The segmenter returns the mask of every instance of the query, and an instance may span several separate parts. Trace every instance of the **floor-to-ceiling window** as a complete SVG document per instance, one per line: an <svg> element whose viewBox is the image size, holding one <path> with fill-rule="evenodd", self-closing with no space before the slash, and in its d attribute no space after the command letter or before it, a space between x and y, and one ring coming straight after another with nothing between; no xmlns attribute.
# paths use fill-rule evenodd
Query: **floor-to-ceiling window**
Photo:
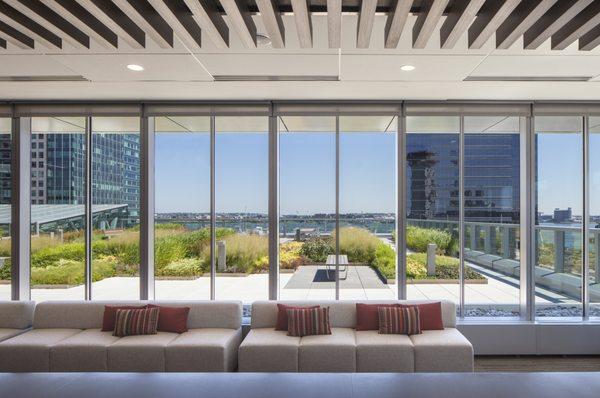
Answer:
<svg viewBox="0 0 600 398"><path fill-rule="evenodd" d="M397 138L396 133L398 124L396 116L339 116L339 216L340 220L339 241L340 254L343 261L340 265L339 299L356 299L360 300L397 298L396 279L396 232Z"/></svg>
<svg viewBox="0 0 600 398"><path fill-rule="evenodd" d="M155 214L154 218L155 230L154 253L155 261L155 295L157 299L210 299L210 128L210 116L186 117L179 117L156 117L155 122Z"/></svg>
<svg viewBox="0 0 600 398"><path fill-rule="evenodd" d="M582 221L583 211L583 117L575 116L540 116L535 118L536 203L535 242L536 252L534 268L532 274L535 279L536 298L536 317L578 317L582 316L581 303L582 271L583 267Z"/></svg>
<svg viewBox="0 0 600 398"><path fill-rule="evenodd" d="M406 158L404 164L406 179L405 193L407 206L405 210L407 219L405 233L407 252L406 261L407 299L448 299L458 304L460 296L459 231L459 142L460 120L455 116L409 116L406 120ZM466 275L466 283L483 283L486 277L473 270Z"/></svg>
<svg viewBox="0 0 600 398"><path fill-rule="evenodd" d="M11 264L10 260L11 254L11 241L10 237L11 219L12 178L11 169L11 161L12 157L11 148L11 118L0 118L0 300L7 300L11 298L11 287L10 283L11 277Z"/></svg>
<svg viewBox="0 0 600 398"><path fill-rule="evenodd" d="M139 270L140 264L139 247L140 233L139 229L140 213L140 117L92 117L91 172L92 210L93 214L92 261L91 267L93 279L92 292L93 299L139 299Z"/></svg>
<svg viewBox="0 0 600 398"><path fill-rule="evenodd" d="M334 299L336 295L335 263L330 256L335 254L334 234L336 227L336 118L331 116L283 116L278 119L279 141L279 241L280 299Z"/></svg>
<svg viewBox="0 0 600 398"><path fill-rule="evenodd" d="M215 291L215 298L241 300L245 303L268 298L269 259L268 254L269 245L268 232L268 147L269 143L268 128L268 118L263 116L231 117L218 115L215 119L215 193L216 230L215 257L216 262Z"/></svg>
<svg viewBox="0 0 600 398"><path fill-rule="evenodd" d="M588 177L589 201L589 218L588 223L589 233L588 282L590 309L589 316L597 319L600 315L600 157L596 155L600 152L600 117L589 117Z"/></svg>
<svg viewBox="0 0 600 398"><path fill-rule="evenodd" d="M465 279L464 290L465 316L519 316L520 266L520 241L519 237L520 219L520 136L525 121L515 116L472 116L464 118L464 249ZM475 274L482 275L476 279L471 279Z"/></svg>
<svg viewBox="0 0 600 398"><path fill-rule="evenodd" d="M56 117L35 117L31 119L31 190L30 194L31 208L31 296L34 301L84 299L85 295L85 202L85 117Z"/></svg>

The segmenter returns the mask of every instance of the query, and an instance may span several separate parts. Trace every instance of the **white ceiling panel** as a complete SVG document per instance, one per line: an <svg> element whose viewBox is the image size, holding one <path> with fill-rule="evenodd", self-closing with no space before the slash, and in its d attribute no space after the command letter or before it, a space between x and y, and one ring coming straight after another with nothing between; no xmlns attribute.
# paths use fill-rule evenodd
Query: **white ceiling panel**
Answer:
<svg viewBox="0 0 600 398"><path fill-rule="evenodd" d="M91 81L211 81L212 77L192 55L186 54L92 54L90 55L53 55L52 58ZM125 67L129 64L137 64L143 66L144 70L140 72L130 71Z"/></svg>
<svg viewBox="0 0 600 398"><path fill-rule="evenodd" d="M561 76L596 76L600 74L600 56L555 54L557 55L531 55L527 56L519 55L491 55L478 65L470 76L538 76L542 77Z"/></svg>
<svg viewBox="0 0 600 398"><path fill-rule="evenodd" d="M80 74L50 57L42 55L0 55L0 76L62 76L77 75Z"/></svg>
<svg viewBox="0 0 600 398"><path fill-rule="evenodd" d="M461 80L466 76L484 59L484 55L419 55L415 54L399 55L361 55L351 54L341 56L341 80L374 81L452 81ZM399 70L402 65L410 65L415 66L415 70L408 72Z"/></svg>
<svg viewBox="0 0 600 398"><path fill-rule="evenodd" d="M338 76L338 54L273 54L239 53L237 54L197 54L198 59L203 63L212 75L237 75L270 76L276 75L291 76L303 75L314 76L324 75L331 76Z"/></svg>

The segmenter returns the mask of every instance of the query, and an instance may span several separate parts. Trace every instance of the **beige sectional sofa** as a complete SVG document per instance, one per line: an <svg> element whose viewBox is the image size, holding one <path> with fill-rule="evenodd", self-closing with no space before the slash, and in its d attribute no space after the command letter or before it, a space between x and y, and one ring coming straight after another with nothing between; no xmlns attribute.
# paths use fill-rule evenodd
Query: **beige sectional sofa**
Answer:
<svg viewBox="0 0 600 398"><path fill-rule="evenodd" d="M247 372L473 372L473 347L469 342L456 328L456 309L454 303L442 300L442 313L444 330L435 330L425 331L419 335L382 335L375 331L356 331L356 301L278 301L283 304L303 306L318 305L330 307L331 335L296 337L287 336L285 331L275 331L277 315L277 301L260 301L253 303L252 310L251 330L240 346L238 355L239 371ZM367 303L423 303L427 301L370 301Z"/></svg>
<svg viewBox="0 0 600 398"><path fill-rule="evenodd" d="M29 329L32 325L35 305L34 301L0 301L0 342L6 340L23 333Z"/></svg>
<svg viewBox="0 0 600 398"><path fill-rule="evenodd" d="M150 302L130 301L66 301L39 303L35 308L32 330L0 342L0 372L32 372L107 371L154 372L169 371L214 372L234 371L237 366L237 352L242 336L241 327L242 303L233 301L180 301L174 302L154 301ZM146 303L179 307L186 306L191 308L188 319L188 332L180 334L163 332L154 335L140 336L114 337L111 332L101 332L104 305L133 305Z"/></svg>

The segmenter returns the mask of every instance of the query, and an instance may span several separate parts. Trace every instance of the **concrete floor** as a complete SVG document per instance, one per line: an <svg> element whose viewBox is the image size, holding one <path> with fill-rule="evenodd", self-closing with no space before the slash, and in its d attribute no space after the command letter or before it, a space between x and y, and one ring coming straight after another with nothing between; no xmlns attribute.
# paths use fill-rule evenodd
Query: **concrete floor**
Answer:
<svg viewBox="0 0 600 398"><path fill-rule="evenodd" d="M510 277L489 274L487 284L465 284L465 302L469 305L517 305L519 294L517 281ZM268 274L253 274L241 277L227 276L216 276L216 299L237 299L247 303L268 298ZM156 280L156 299L208 299L210 290L210 277L202 277L191 280ZM139 295L139 279L131 277L113 277L92 284L93 299L137 299ZM280 278L280 299L335 299L334 282L307 283L306 288L286 288L294 274L281 273ZM340 298L358 300L393 299L397 297L396 285L381 285L374 288L373 280L369 278L369 284L340 283ZM459 302L459 284L439 284L407 284L407 299L446 299ZM32 299L37 301L54 300L78 300L84 297L83 285L64 289L32 289ZM567 298L554 297L551 292L540 290L536 298L537 303L570 302ZM0 299L10 299L10 285L0 285ZM322 283L330 283L329 287L318 286ZM311 272L316 272L317 267L313 267Z"/></svg>

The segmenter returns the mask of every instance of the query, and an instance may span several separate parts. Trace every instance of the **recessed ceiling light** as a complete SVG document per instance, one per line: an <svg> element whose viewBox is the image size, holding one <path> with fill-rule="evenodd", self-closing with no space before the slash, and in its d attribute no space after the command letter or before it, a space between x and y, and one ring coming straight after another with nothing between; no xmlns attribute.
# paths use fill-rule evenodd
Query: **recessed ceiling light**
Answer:
<svg viewBox="0 0 600 398"><path fill-rule="evenodd" d="M144 69L144 67L140 65L134 64L129 64L128 66L127 64L127 69L131 70L132 71L143 71Z"/></svg>
<svg viewBox="0 0 600 398"><path fill-rule="evenodd" d="M403 71L411 71L415 70L415 66L411 65L403 65L399 68Z"/></svg>
<svg viewBox="0 0 600 398"><path fill-rule="evenodd" d="M270 37L264 34L260 34L260 33L256 35L256 37L257 45L263 47L270 46L272 43Z"/></svg>

